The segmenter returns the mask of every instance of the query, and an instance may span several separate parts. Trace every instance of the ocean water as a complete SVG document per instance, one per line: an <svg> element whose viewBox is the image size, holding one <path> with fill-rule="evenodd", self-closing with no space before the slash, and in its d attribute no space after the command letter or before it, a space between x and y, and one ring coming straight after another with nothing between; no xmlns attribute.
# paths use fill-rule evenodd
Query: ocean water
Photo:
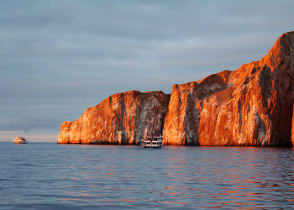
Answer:
<svg viewBox="0 0 294 210"><path fill-rule="evenodd" d="M294 150L290 148L221 147L164 147L160 149L145 149L135 146L58 145L54 143L33 143L25 145L17 145L6 142L0 142L0 209L140 209L193 209L197 208L254 209L258 208L271 209L287 209L294 208Z"/></svg>

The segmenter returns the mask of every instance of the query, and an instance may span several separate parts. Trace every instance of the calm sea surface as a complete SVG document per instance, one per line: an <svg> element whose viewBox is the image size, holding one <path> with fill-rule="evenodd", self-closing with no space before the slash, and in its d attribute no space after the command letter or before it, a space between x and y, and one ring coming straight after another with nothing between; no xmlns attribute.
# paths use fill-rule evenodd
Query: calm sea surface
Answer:
<svg viewBox="0 0 294 210"><path fill-rule="evenodd" d="M74 145L58 145L54 143L33 143L26 145L15 145L11 143L0 142L0 209L120 209L155 209L172 208L177 209L214 208L221 207L228 209L284 208L285 209L294 208L294 150L290 148L257 148L235 147L164 147L160 150L152 149L145 149L135 146L96 146Z"/></svg>

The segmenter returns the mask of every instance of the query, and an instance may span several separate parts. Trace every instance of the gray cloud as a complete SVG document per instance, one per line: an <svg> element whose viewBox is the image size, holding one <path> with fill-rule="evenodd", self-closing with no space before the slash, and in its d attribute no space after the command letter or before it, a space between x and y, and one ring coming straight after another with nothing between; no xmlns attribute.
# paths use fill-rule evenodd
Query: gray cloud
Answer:
<svg viewBox="0 0 294 210"><path fill-rule="evenodd" d="M160 89L169 92L172 84L197 80L209 74L226 69L234 69L242 64L258 59L267 53L275 40L281 33L292 30L294 15L292 11L294 4L292 0L275 1L271 0L252 1L176 1L172 0L166 1L156 0L152 1L96 1L92 0L78 1L35 1L27 0L23 1L12 0L0 2L0 104L0 131L17 130L31 131L50 130L56 132L61 122L67 120L73 120L79 116L86 107L95 105L104 98L113 93L135 89L143 91Z"/></svg>

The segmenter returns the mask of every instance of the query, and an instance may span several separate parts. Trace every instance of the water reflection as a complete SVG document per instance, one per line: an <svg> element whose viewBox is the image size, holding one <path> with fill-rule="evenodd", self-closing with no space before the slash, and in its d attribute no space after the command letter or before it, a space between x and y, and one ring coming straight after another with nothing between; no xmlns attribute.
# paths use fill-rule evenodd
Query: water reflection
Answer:
<svg viewBox="0 0 294 210"><path fill-rule="evenodd" d="M289 189L285 191L292 182L291 177L293 173L293 166L290 161L293 161L293 151L288 149L268 148L245 148L235 147L227 148L212 147L208 148L197 148L194 154L187 157L188 151L179 159L172 155L168 160L170 164L168 175L173 184L164 188L167 192L167 195L181 197L187 201L187 195L194 195L198 198L203 198L197 205L206 202L203 208L214 207L227 207L236 208L243 207L247 208L256 207L274 207L285 206L292 207L292 203L289 198L293 197L293 191ZM178 162L184 163L189 168L178 166ZM190 170L194 168L194 173ZM196 159L198 162L192 162ZM189 205L189 202L184 204Z"/></svg>
<svg viewBox="0 0 294 210"><path fill-rule="evenodd" d="M3 201L0 205L3 209L16 209L21 206L32 207L46 204L61 208L96 207L117 209L130 207L146 209L171 207L180 208L229 208L233 209L280 208L291 209L294 204L294 153L293 149L269 148L220 147L164 147L160 150L143 149L133 146L108 146L60 145L50 144L46 145L46 150L42 149L45 145L33 144L24 151L10 144L1 146L0 165L1 169L0 178L0 195Z"/></svg>

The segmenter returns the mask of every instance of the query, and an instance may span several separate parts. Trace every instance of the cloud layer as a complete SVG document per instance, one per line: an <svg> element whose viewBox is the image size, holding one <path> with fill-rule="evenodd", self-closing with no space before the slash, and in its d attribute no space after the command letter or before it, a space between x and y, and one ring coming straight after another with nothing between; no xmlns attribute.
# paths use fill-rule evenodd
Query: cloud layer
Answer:
<svg viewBox="0 0 294 210"><path fill-rule="evenodd" d="M188 82L225 69L235 69L240 65L262 57L281 33L293 30L294 4L292 0L273 1L269 0L251 1L188 1L163 1L159 0L141 1L96 1L92 0L74 1L51 0L47 1L23 1L11 0L0 2L0 104L0 131L31 131L50 130L57 133L61 122L67 120L73 120L79 116L86 107L95 105L104 98L113 93L134 89L143 91L160 89L169 92L172 84Z"/></svg>

